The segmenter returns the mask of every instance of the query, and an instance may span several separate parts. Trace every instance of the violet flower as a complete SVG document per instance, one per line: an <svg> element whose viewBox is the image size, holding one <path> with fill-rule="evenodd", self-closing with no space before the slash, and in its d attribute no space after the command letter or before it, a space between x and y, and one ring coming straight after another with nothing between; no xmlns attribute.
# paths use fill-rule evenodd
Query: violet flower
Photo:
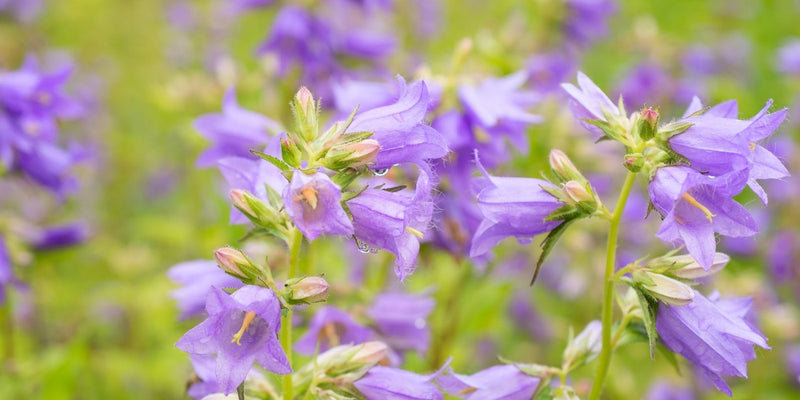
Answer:
<svg viewBox="0 0 800 400"><path fill-rule="evenodd" d="M394 271L401 281L414 271L421 240L430 223L433 211L433 205L430 192L432 187L428 171L420 169L414 194L403 191L393 193L380 189L369 188L346 203L353 217L353 224L356 238L363 244L388 251L396 255Z"/></svg>
<svg viewBox="0 0 800 400"><path fill-rule="evenodd" d="M649 186L649 194L654 207L664 218L656 237L669 243L685 246L690 255L706 270L712 265L716 247L715 232L726 236L735 237L753 236L757 231L757 225L747 209L734 200L733 196L739 193L745 182L747 170L737 171L718 177L714 177L703 175L688 167L668 167L659 169Z"/></svg>
<svg viewBox="0 0 800 400"><path fill-rule="evenodd" d="M478 206L483 215L483 219L473 238L469 257L475 257L483 255L505 238L513 236L522 244L529 244L534 236L550 231L559 225L562 221L545 221L544 219L563 204L543 188L556 186L544 180L529 178L505 177L493 177L485 170L478 159L476 153L476 164L485 177L474 179L474 191L478 193Z"/></svg>
<svg viewBox="0 0 800 400"><path fill-rule="evenodd" d="M195 260L178 263L168 269L167 276L174 282L183 286L170 292L170 296L176 300L180 311L180 318L185 319L200 315L204 312L206 299L212 287L223 288L239 288L243 286L240 280L222 271L214 260Z"/></svg>
<svg viewBox="0 0 800 400"><path fill-rule="evenodd" d="M312 355L318 349L320 353L338 345L359 344L370 340L374 334L371 330L359 324L347 313L337 308L330 306L326 306L317 310L310 322L307 332L295 342L294 350L301 354Z"/></svg>
<svg viewBox="0 0 800 400"><path fill-rule="evenodd" d="M778 50L776 59L778 71L784 74L791 75L800 75L800 39L794 38L784 43Z"/></svg>
<svg viewBox="0 0 800 400"><path fill-rule="evenodd" d="M402 78L398 76L398 83L400 95L395 103L385 106L376 108L357 114L347 132L375 132L370 138L378 141L381 147L374 161L374 168L378 169L387 168L400 163L410 163L423 164L425 160L442 158L447 154L448 148L441 134L426 124L424 120L431 100L427 86L424 81L417 81L407 86Z"/></svg>
<svg viewBox="0 0 800 400"><path fill-rule="evenodd" d="M696 400L696 396L692 392L690 388L680 386L671 382L660 380L650 386L650 388L645 396L645 400Z"/></svg>
<svg viewBox="0 0 800 400"><path fill-rule="evenodd" d="M626 105L632 105L638 107L642 106L649 102L660 102L669 99L672 95L672 91L675 85L670 76L657 64L650 62L642 62L626 73L619 85L618 90Z"/></svg>
<svg viewBox="0 0 800 400"><path fill-rule="evenodd" d="M189 331L176 343L176 347L190 354L207 355L216 355L216 366L215 375L221 391L226 394L234 392L239 384L244 381L254 362L258 362L265 369L278 374L287 374L293 372L286 356L277 339L277 333L280 328L280 304L274 293L268 289L255 286L245 286L230 295L219 289L213 287L207 296L206 307L209 317L199 325Z"/></svg>
<svg viewBox="0 0 800 400"><path fill-rule="evenodd" d="M194 121L194 125L201 135L213 143L211 147L207 149L198 157L197 165L204 167L213 165L219 160L226 157L251 157L250 150L260 148L269 141L271 137L281 131L280 125L272 120L258 113L244 109L237 104L235 89L229 88L225 95L222 107L222 113L208 114L199 117Z"/></svg>
<svg viewBox="0 0 800 400"><path fill-rule="evenodd" d="M433 298L426 296L397 293L385 293L377 296L372 305L367 311L367 315L374 321L378 331L385 339L386 343L396 350L414 350L421 354L427 351L430 341L430 329L426 320L436 304Z"/></svg>
<svg viewBox="0 0 800 400"><path fill-rule="evenodd" d="M438 381L445 391L452 395L468 400L484 400L493 399L516 400L528 400L532 398L540 383L540 378L527 375L522 372L515 365L496 365L468 376L457 374L446 375L439 378Z"/></svg>
<svg viewBox="0 0 800 400"><path fill-rule="evenodd" d="M375 366L370 369L363 377L354 382L354 386L364 395L367 400L438 400L443 399L443 395L432 380L436 374L432 376L425 376L399 369L389 367Z"/></svg>
<svg viewBox="0 0 800 400"><path fill-rule="evenodd" d="M597 127L587 123L583 120L599 120L608 122L605 115L616 116L621 116L621 112L618 108L595 83L582 72L578 72L577 77L578 87L570 83L563 83L562 87L567 93L570 98L569 106L575 118L579 120L582 126L598 137L604 136L603 132Z"/></svg>
<svg viewBox="0 0 800 400"><path fill-rule="evenodd" d="M566 0L567 16L563 23L563 30L569 41L579 45L587 45L607 35L608 31L608 20L612 14L616 13L616 4L611 0Z"/></svg>
<svg viewBox="0 0 800 400"><path fill-rule="evenodd" d="M576 67L576 62L566 54L554 51L549 53L533 55L526 62L526 68L528 75L529 84L538 92L547 93L557 91L560 87L561 83L569 79L570 76L575 73Z"/></svg>
<svg viewBox="0 0 800 400"><path fill-rule="evenodd" d="M31 244L36 250L49 250L72 246L80 243L86 240L89 235L89 230L85 223L74 223L57 226L46 227L40 230L36 234L32 239Z"/></svg>
<svg viewBox="0 0 800 400"><path fill-rule="evenodd" d="M43 7L42 0L5 0L0 2L0 14L5 13L11 13L18 21L25 23L31 23L40 13Z"/></svg>
<svg viewBox="0 0 800 400"><path fill-rule="evenodd" d="M751 305L751 299L745 298L719 300L716 293L707 298L697 291L691 303L684 306L661 304L658 311L656 327L660 337L667 348L680 354L697 366L715 385L719 390L731 397L731 390L721 376L730 376L747 377L746 364L757 356L751 346L756 345L765 349L770 349L765 338L746 318Z"/></svg>
<svg viewBox="0 0 800 400"><path fill-rule="evenodd" d="M13 282L14 278L12 266L9 254L2 234L0 234L0 306L5 302L5 287Z"/></svg>
<svg viewBox="0 0 800 400"><path fill-rule="evenodd" d="M323 233L332 234L349 235L353 234L353 224L341 204L341 190L326 174L319 172L308 175L296 169L289 185L284 189L283 200L286 212L298 228L308 240L312 241Z"/></svg>

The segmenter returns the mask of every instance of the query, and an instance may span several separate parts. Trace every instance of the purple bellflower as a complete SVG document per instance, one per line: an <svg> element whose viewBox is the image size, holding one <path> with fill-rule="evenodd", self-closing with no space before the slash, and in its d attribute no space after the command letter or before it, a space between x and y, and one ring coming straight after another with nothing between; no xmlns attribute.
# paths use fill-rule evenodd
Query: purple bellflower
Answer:
<svg viewBox="0 0 800 400"><path fill-rule="evenodd" d="M341 190L325 173L318 172L308 175L296 169L289 185L285 187L283 194L284 205L287 213L298 228L308 240L312 241L323 233L330 234L353 235L353 224L341 204Z"/></svg>
<svg viewBox="0 0 800 400"><path fill-rule="evenodd" d="M556 91L560 88L561 83L569 79L570 76L575 73L576 67L576 62L566 54L558 52L553 52L549 53L534 55L527 60L526 65L530 85L537 91L543 93L548 93Z"/></svg>
<svg viewBox="0 0 800 400"><path fill-rule="evenodd" d="M86 240L89 235L89 228L83 223L72 223L63 225L46 227L36 232L31 239L31 245L37 250L49 250L72 246L80 243Z"/></svg>
<svg viewBox="0 0 800 400"><path fill-rule="evenodd" d="M788 170L777 157L758 143L772 134L785 119L787 110L783 109L773 113L767 113L771 101L755 116L748 120L737 120L738 108L736 101L731 100L717 105L700 115L686 117L682 121L694 124L683 133L673 136L669 141L670 147L677 153L688 159L692 167L701 172L717 176L748 167L749 173L747 184L758 196L765 205L768 197L757 181L761 179L781 179L789 176ZM698 110L703 106L695 99L686 114Z"/></svg>
<svg viewBox="0 0 800 400"><path fill-rule="evenodd" d="M203 167L212 166L219 160L226 157L251 157L250 150L260 148L265 144L269 142L271 137L282 130L279 124L260 114L240 107L236 100L236 94L234 88L229 88L225 95L222 107L222 113L208 114L199 117L194 121L194 125L201 135L213 143L211 147L205 150L198 158L197 165Z"/></svg>
<svg viewBox="0 0 800 400"><path fill-rule="evenodd" d="M670 382L661 380L652 385L645 396L645 400L696 400L696 397L690 388L680 386Z"/></svg>
<svg viewBox="0 0 800 400"><path fill-rule="evenodd" d="M171 292L171 297L175 299L181 312L180 318L185 319L203 314L205 309L205 303L212 286L219 288L242 288L242 281L222 271L214 260L195 260L179 263L169 268L167 275L172 281L183 286Z"/></svg>
<svg viewBox="0 0 800 400"><path fill-rule="evenodd" d="M641 106L650 101L662 102L672 97L672 91L675 86L670 76L658 64L650 62L643 62L633 68L633 70L627 73L619 85L618 90L626 105Z"/></svg>
<svg viewBox="0 0 800 400"><path fill-rule="evenodd" d="M777 68L779 72L789 75L800 75L800 39L795 38L786 42L777 52Z"/></svg>
<svg viewBox="0 0 800 400"><path fill-rule="evenodd" d="M354 383L355 387L364 395L367 400L439 400L444 398L438 387L432 381L437 374L426 376L391 367L375 366L368 371L365 375Z"/></svg>
<svg viewBox="0 0 800 400"><path fill-rule="evenodd" d="M13 282L14 278L12 266L9 254L2 234L0 234L0 306L5 302L5 287Z"/></svg>
<svg viewBox="0 0 800 400"><path fill-rule="evenodd" d="M371 307L367 311L367 315L374 321L378 331L385 339L386 343L396 350L414 350L422 354L427 351L430 341L430 330L426 319L436 305L431 297L398 293L385 293L378 296Z"/></svg>
<svg viewBox="0 0 800 400"><path fill-rule="evenodd" d="M756 357L753 344L769 350L765 337L746 319L752 300L747 298L719 300L716 293L708 298L695 291L695 296L691 303L681 306L661 304L658 311L656 327L662 341L669 349L682 355L698 367L716 386L721 391L731 397L731 390L721 376L730 376L747 377L746 364Z"/></svg>
<svg viewBox="0 0 800 400"><path fill-rule="evenodd" d="M505 177L492 177L482 166L476 154L476 164L484 176L473 181L475 191L478 195L478 207L483 215L483 219L473 238L469 257L477 257L483 255L505 238L513 236L522 244L529 244L534 236L550 231L559 225L562 221L545 221L544 219L563 204L552 195L543 189L543 187L556 187L548 181L531 178Z"/></svg>
<svg viewBox="0 0 800 400"><path fill-rule="evenodd" d="M527 400L532 398L540 383L540 378L527 375L522 372L514 365L496 365L468 376L457 374L452 374L439 377L438 381L444 390L450 394L468 400L486 400L493 399L516 400Z"/></svg>
<svg viewBox="0 0 800 400"><path fill-rule="evenodd" d="M189 331L177 342L176 347L190 354L205 355L216 355L216 364L215 375L220 391L226 394L234 392L237 386L244 381L254 362L258 362L264 368L277 374L287 374L293 372L286 356L278 341L277 334L280 328L280 304L274 293L268 289L255 286L245 286L230 295L219 289L213 287L207 296L206 307L209 317L199 325Z"/></svg>
<svg viewBox="0 0 800 400"><path fill-rule="evenodd" d="M430 223L433 211L433 205L430 192L432 187L428 171L420 167L417 185L413 194L403 191L392 193L381 189L369 188L346 203L352 214L355 235L361 243L388 251L396 255L395 274L402 280L414 271L421 240Z"/></svg>
<svg viewBox="0 0 800 400"><path fill-rule="evenodd" d="M751 236L758 232L755 221L746 209L732 198L745 184L747 171L743 170L717 177L703 175L688 167L667 167L659 169L649 186L650 198L656 210L664 217L657 238L676 245L684 245L692 257L706 270L711 267L716 249L715 232L732 237Z"/></svg>
<svg viewBox="0 0 800 400"><path fill-rule="evenodd" d="M620 116L621 113L617 106L611 101L603 91L582 72L578 72L577 77L578 86L568 83L562 84L562 88L566 91L570 99L569 107L574 117L580 121L581 125L599 138L604 134L599 128L585 122L586 119L607 121L606 115L616 116Z"/></svg>
<svg viewBox="0 0 800 400"><path fill-rule="evenodd" d="M11 14L21 22L26 23L30 23L36 18L43 8L42 0L0 0L0 14L7 12Z"/></svg>
<svg viewBox="0 0 800 400"><path fill-rule="evenodd" d="M608 20L610 16L616 12L616 7L614 2L610 0L566 0L567 13L567 17L563 23L563 30L569 41L578 45L587 45L607 35L608 31Z"/></svg>
<svg viewBox="0 0 800 400"><path fill-rule="evenodd" d="M312 355L317 349L319 345L319 352L323 352L335 346L349 344L359 344L370 340L374 334L370 329L359 324L347 313L337 308L330 306L326 306L319 309L315 314L309 323L309 327L305 334L295 342L294 348L299 354Z"/></svg>
<svg viewBox="0 0 800 400"><path fill-rule="evenodd" d="M424 120L431 100L427 86L424 81L415 82L407 86L402 78L398 77L398 83L400 95L395 103L376 108L357 114L349 128L348 132L375 132L370 138L378 141L381 147L374 161L374 168L379 169L387 168L400 163L410 163L423 164L425 160L442 158L447 154L448 148L441 134L426 124Z"/></svg>

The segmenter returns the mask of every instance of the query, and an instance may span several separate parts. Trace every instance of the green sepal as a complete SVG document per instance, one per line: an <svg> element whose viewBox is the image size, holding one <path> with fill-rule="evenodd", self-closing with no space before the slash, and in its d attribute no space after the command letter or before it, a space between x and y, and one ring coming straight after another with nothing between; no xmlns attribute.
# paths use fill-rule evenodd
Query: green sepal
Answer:
<svg viewBox="0 0 800 400"><path fill-rule="evenodd" d="M628 142L626 137L621 133L615 129L611 124L606 121L593 119L583 119L582 121L594 126L598 128L603 132L605 136L597 141L605 138L615 140L624 144Z"/></svg>
<svg viewBox="0 0 800 400"><path fill-rule="evenodd" d="M550 385L544 385L540 384L532 400L553 400L554 398Z"/></svg>
<svg viewBox="0 0 800 400"><path fill-rule="evenodd" d="M350 185L353 181L361 175L361 172L357 169L351 168L341 170L335 175L331 178L333 182L343 189Z"/></svg>
<svg viewBox="0 0 800 400"><path fill-rule="evenodd" d="M544 218L544 221L550 221L565 220L579 218L582 213L579 209L571 205L566 204L551 212L548 216Z"/></svg>
<svg viewBox="0 0 800 400"><path fill-rule="evenodd" d="M636 293L639 300L642 313L642 321L646 331L648 339L651 359L655 359L655 352L657 344L657 340L658 336L655 325L658 305L658 302L645 293L642 289L637 286L632 286Z"/></svg>
<svg viewBox="0 0 800 400"><path fill-rule="evenodd" d="M383 191L386 191L391 193L395 193L403 190L407 188L407 186L405 185L400 185L396 186L387 188L382 188Z"/></svg>
<svg viewBox="0 0 800 400"><path fill-rule="evenodd" d="M341 202L346 202L356 197L370 187L366 185L356 191L348 191L342 192L341 198Z"/></svg>
<svg viewBox="0 0 800 400"><path fill-rule="evenodd" d="M681 134L695 124L687 122L674 122L666 125L657 131L658 140L665 142L675 135Z"/></svg>
<svg viewBox="0 0 800 400"><path fill-rule="evenodd" d="M578 219L568 219L570 220L565 220L551 231L548 234L541 245L542 251L537 261L533 276L529 285L533 285L538 275L542 264L554 247L557 242L572 222L576 221Z"/></svg>
<svg viewBox="0 0 800 400"><path fill-rule="evenodd" d="M275 157L256 150L250 150L251 154L255 155L269 162L278 168L282 171L289 171L293 169L285 162Z"/></svg>
<svg viewBox="0 0 800 400"><path fill-rule="evenodd" d="M270 204L277 209L282 209L284 205L283 203L283 199L280 193L279 193L274 189L270 186L264 183L265 190Z"/></svg>

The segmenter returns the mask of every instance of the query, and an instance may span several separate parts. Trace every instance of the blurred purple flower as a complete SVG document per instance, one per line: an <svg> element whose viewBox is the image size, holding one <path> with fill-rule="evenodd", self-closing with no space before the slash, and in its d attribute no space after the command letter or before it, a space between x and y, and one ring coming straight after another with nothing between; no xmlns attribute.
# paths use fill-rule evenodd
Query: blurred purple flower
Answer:
<svg viewBox="0 0 800 400"><path fill-rule="evenodd" d="M213 287L208 295L206 307L209 317L199 325L189 331L176 343L176 347L190 354L205 355L216 355L216 366L215 375L221 392L228 394L234 392L237 386L244 381L255 361L267 370L279 374L287 374L293 372L277 338L277 333L280 328L280 304L274 293L268 289L255 286L245 286L230 295L219 289Z"/></svg>
<svg viewBox="0 0 800 400"><path fill-rule="evenodd" d="M797 249L800 248L800 241L798 241L796 230L785 230L776 234L773 240L771 241L767 255L768 268L773 280L778 283L793 281L798 276L797 261Z"/></svg>
<svg viewBox="0 0 800 400"><path fill-rule="evenodd" d="M527 375L522 372L515 365L496 365L471 375L450 374L439 377L438 382L447 393L468 400L484 400L493 399L516 400L528 400L532 398L540 383L540 378Z"/></svg>
<svg viewBox="0 0 800 400"><path fill-rule="evenodd" d="M692 390L686 387L679 386L673 383L664 380L660 380L651 385L645 397L645 400L695 400L696 396L692 392Z"/></svg>
<svg viewBox="0 0 800 400"><path fill-rule="evenodd" d="M3 235L0 233L0 306L5 302L5 289L14 279L13 271L11 261Z"/></svg>
<svg viewBox="0 0 800 400"><path fill-rule="evenodd" d="M639 108L647 104L656 106L660 103L671 98L673 89L675 85L669 75L657 64L650 62L642 62L626 73L619 85L618 91L627 107Z"/></svg>
<svg viewBox="0 0 800 400"><path fill-rule="evenodd" d="M784 356L786 367L788 373L792 378L792 382L797 386L800 382L800 345L796 344L787 346L784 352Z"/></svg>
<svg viewBox="0 0 800 400"><path fill-rule="evenodd" d="M689 74L699 76L704 76L713 75L718 72L719 69L714 50L708 46L703 44L695 44L685 48L682 59L682 64L685 71Z"/></svg>
<svg viewBox="0 0 800 400"><path fill-rule="evenodd" d="M177 301L181 320L200 315L204 312L206 299L212 287L237 289L243 286L240 280L222 271L214 260L193 260L176 264L168 269L167 276L174 282L182 286L172 291L169 295Z"/></svg>
<svg viewBox="0 0 800 400"><path fill-rule="evenodd" d="M776 64L777 62L777 70L783 74L794 75L800 75L800 39L795 38L785 42L778 50Z"/></svg>
<svg viewBox="0 0 800 400"><path fill-rule="evenodd" d="M365 375L354 383L355 387L364 395L367 400L438 400L443 399L443 395L432 381L434 376L424 376L407 371L390 367L374 366Z"/></svg>
<svg viewBox="0 0 800 400"><path fill-rule="evenodd" d="M758 230L755 221L746 209L732 198L741 191L745 183L747 170L737 171L716 178L701 174L688 167L668 167L659 169L649 186L650 198L656 210L664 217L657 237L674 245L683 245L695 260L706 270L712 265L716 247L715 232L732 237L753 236Z"/></svg>
<svg viewBox="0 0 800 400"><path fill-rule="evenodd" d="M747 377L746 364L757 356L751 346L756 345L765 349L770 349L765 338L746 318L751 305L751 298L740 298L720 301L716 293L707 298L695 290L695 296L692 302L684 306L660 305L657 316L656 327L662 342L671 350L682 355L698 367L715 385L719 390L731 397L731 390L721 376L730 376Z"/></svg>
<svg viewBox="0 0 800 400"><path fill-rule="evenodd" d="M580 46L587 45L606 36L608 32L608 20L612 14L616 13L616 5L614 1L610 0L566 0L567 16L563 23L563 30L569 42L574 43Z"/></svg>
<svg viewBox="0 0 800 400"><path fill-rule="evenodd" d="M271 137L281 131L281 126L272 120L260 114L245 109L239 106L236 100L236 94L234 88L229 88L225 95L222 107L222 113L206 114L195 119L194 125L201 135L211 142L211 147L207 149L198 157L197 165L204 167L213 165L222 158L229 157L251 157L250 150L262 147L269 142Z"/></svg>
<svg viewBox="0 0 800 400"><path fill-rule="evenodd" d="M43 8L43 0L0 0L0 14L7 12L11 14L20 21L24 23L31 23L40 13Z"/></svg>
<svg viewBox="0 0 800 400"><path fill-rule="evenodd" d="M309 175L299 170L295 170L291 182L285 188L282 196L286 212L298 228L308 240L312 241L322 234L353 235L353 224L343 208L341 202L341 190L326 174L319 172Z"/></svg>
<svg viewBox="0 0 800 400"><path fill-rule="evenodd" d="M386 343L396 350L414 350L423 355L427 351L430 341L430 330L426 319L436 305L434 299L427 296L398 293L384 293L377 296L371 307L367 311L367 315L374 321L378 331L385 339Z"/></svg>
<svg viewBox="0 0 800 400"><path fill-rule="evenodd" d="M337 308L330 306L325 306L316 311L310 322L307 332L295 342L294 350L300 354L311 355L316 351L323 352L335 346L350 344L359 344L370 340L373 336L373 331L359 324L347 313Z"/></svg>
<svg viewBox="0 0 800 400"><path fill-rule="evenodd" d="M575 73L576 67L576 63L572 58L561 52L554 51L554 52L532 55L526 62L526 68L529 79L528 81L533 90L543 93L549 93L558 90L562 82L566 81Z"/></svg>

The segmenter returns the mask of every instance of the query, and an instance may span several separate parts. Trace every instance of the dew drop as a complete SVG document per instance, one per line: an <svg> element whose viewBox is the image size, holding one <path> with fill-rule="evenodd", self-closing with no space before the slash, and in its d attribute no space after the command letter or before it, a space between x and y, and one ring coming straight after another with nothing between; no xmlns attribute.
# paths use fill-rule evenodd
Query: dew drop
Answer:
<svg viewBox="0 0 800 400"><path fill-rule="evenodd" d="M386 175L389 171L388 167L383 169L377 169L373 170L373 174L376 176L382 176Z"/></svg>

